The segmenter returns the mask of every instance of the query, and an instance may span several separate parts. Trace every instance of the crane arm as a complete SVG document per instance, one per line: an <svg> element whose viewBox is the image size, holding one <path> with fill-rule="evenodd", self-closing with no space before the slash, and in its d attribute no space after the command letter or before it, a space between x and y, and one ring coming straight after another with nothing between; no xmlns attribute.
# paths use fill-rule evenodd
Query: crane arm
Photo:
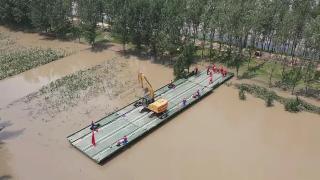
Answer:
<svg viewBox="0 0 320 180"><path fill-rule="evenodd" d="M147 85L147 87L146 87L148 90L149 94L152 99L154 98L154 91L152 86L148 80L144 75L144 74L140 72L138 75L139 84L140 83L142 88L144 88L144 84L143 81L145 81Z"/></svg>

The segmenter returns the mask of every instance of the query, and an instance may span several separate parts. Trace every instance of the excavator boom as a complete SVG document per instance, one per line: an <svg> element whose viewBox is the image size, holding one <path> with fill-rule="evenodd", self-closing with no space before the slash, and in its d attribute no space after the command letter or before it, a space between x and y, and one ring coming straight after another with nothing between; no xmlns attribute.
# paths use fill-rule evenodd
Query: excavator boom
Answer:
<svg viewBox="0 0 320 180"><path fill-rule="evenodd" d="M147 105L147 108L152 111L158 114L165 112L166 112L168 105L168 101L165 99L159 99L156 101L154 101L154 91L150 83L146 77L145 77L143 73L140 72L138 75L138 80L142 88L144 88L144 82L146 82L147 89L149 93L149 97L151 101L151 103Z"/></svg>
<svg viewBox="0 0 320 180"><path fill-rule="evenodd" d="M141 87L144 88L144 81L146 82L147 86L146 88L148 89L149 95L151 99L154 99L154 92L153 88L148 80L144 75L144 74L140 72L138 75L138 79L140 84L141 84Z"/></svg>

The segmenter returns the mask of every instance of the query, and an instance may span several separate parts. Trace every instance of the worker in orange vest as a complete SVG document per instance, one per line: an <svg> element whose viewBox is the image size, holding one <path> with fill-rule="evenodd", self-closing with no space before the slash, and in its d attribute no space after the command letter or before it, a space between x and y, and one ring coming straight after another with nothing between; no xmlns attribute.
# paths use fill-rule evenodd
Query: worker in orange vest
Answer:
<svg viewBox="0 0 320 180"><path fill-rule="evenodd" d="M219 70L222 75L223 72L223 66L220 66Z"/></svg>
<svg viewBox="0 0 320 180"><path fill-rule="evenodd" d="M225 68L224 71L224 76L223 74L224 78L227 74L227 68Z"/></svg>
<svg viewBox="0 0 320 180"><path fill-rule="evenodd" d="M216 66L217 65L213 64L212 69L215 74L216 72L217 68L216 70Z"/></svg>
<svg viewBox="0 0 320 180"><path fill-rule="evenodd" d="M199 74L198 73L198 67L195 67L195 75Z"/></svg>

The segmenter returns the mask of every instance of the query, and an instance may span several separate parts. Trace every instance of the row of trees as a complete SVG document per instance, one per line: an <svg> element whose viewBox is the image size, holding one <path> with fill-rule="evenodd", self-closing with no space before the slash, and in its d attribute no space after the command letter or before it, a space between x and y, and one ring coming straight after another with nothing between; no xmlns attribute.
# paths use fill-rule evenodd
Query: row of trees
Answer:
<svg viewBox="0 0 320 180"><path fill-rule="evenodd" d="M168 56L169 58L176 57L177 61L175 72L180 73L183 69L188 68L192 62L192 58L196 49L194 44L201 44L202 56L205 49L209 48L209 57L213 58L216 53L213 49L214 42L220 43L219 54L227 52L227 58L232 60L232 64L236 67L237 71L247 55L258 48L280 54L283 64L283 80L290 73L301 72L301 67L314 68L320 58L320 7L319 0L241 0L237 1L229 0L52 0L48 1L42 0L0 0L0 22L8 24L16 24L33 27L42 31L50 31L62 36L71 32L75 36L84 35L90 43L94 44L98 22L106 22L111 25L113 33L120 39L124 46L130 41L138 48L147 48L155 57ZM301 65L292 72L287 70L288 62ZM303 62L296 62L296 56L303 58ZM79 19L78 23L74 22L75 17Z"/></svg>

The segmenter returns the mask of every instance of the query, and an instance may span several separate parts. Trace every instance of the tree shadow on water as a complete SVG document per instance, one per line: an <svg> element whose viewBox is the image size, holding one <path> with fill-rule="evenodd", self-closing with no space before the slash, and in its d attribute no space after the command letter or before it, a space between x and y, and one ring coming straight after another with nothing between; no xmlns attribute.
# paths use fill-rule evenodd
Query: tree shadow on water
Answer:
<svg viewBox="0 0 320 180"><path fill-rule="evenodd" d="M5 122L0 122L0 131L6 127L10 126L13 124L8 121L3 121ZM0 119L1 121L1 117Z"/></svg>
<svg viewBox="0 0 320 180"><path fill-rule="evenodd" d="M150 60L151 56L150 53L143 49L138 49L132 48L134 49L130 49L122 50L118 51L118 54L126 58L130 58L130 56L135 56L140 60Z"/></svg>
<svg viewBox="0 0 320 180"><path fill-rule="evenodd" d="M20 135L24 132L25 129L21 129L19 130L10 131L6 130L2 130L0 133L0 141L11 139L16 137Z"/></svg>
<svg viewBox="0 0 320 180"><path fill-rule="evenodd" d="M4 142L0 141L0 150L3 148L4 144Z"/></svg>
<svg viewBox="0 0 320 180"><path fill-rule="evenodd" d="M5 140L9 139L14 138L20 135L24 132L25 129L10 131L5 129L13 124L8 121L2 121L4 122L0 122L0 142L4 140Z"/></svg>
<svg viewBox="0 0 320 180"><path fill-rule="evenodd" d="M105 40L101 40L97 42L95 42L95 44L91 47L91 51L97 53L97 52L101 52L108 49L113 47L114 45L110 43L108 42L110 41L103 39Z"/></svg>
<svg viewBox="0 0 320 180"><path fill-rule="evenodd" d="M12 176L8 175L2 175L4 176L0 176L0 180L7 180L12 179Z"/></svg>

